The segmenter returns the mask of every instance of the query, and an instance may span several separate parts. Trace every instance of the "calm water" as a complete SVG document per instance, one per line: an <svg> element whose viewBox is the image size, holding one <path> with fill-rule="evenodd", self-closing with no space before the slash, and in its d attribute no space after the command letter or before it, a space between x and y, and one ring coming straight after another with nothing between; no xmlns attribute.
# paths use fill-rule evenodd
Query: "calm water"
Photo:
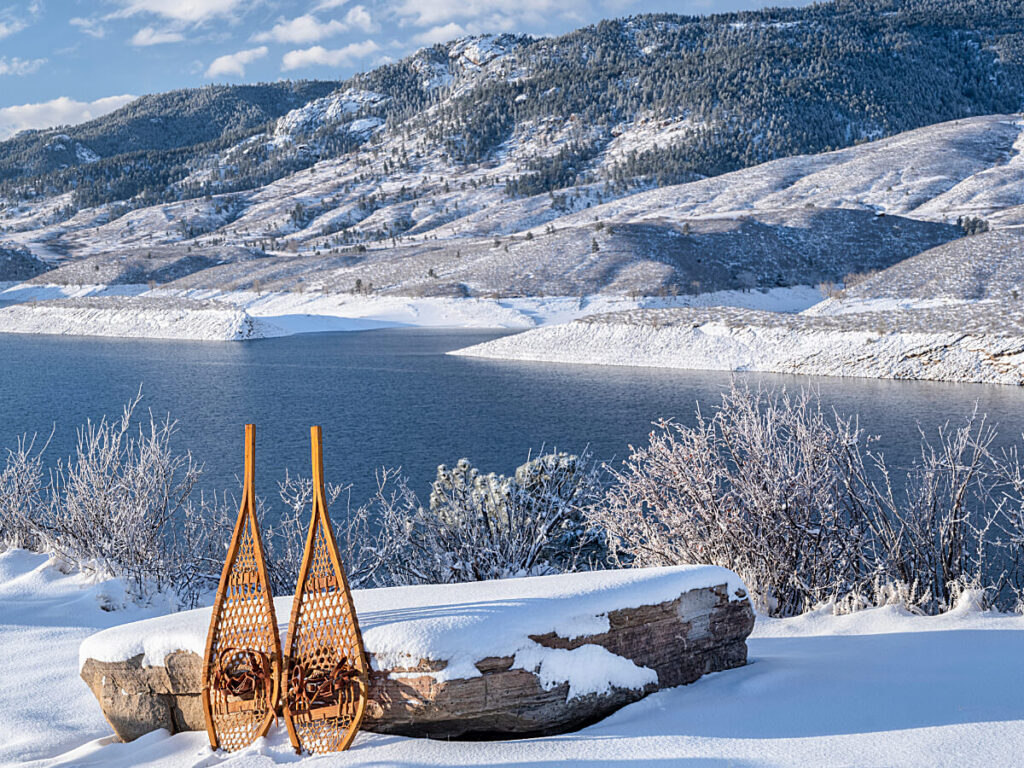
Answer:
<svg viewBox="0 0 1024 768"><path fill-rule="evenodd" d="M329 481L353 483L355 502L371 494L375 468L402 465L423 497L437 465L466 457L487 471L510 472L541 444L577 451L589 444L598 458L624 457L629 443L643 442L653 419L671 416L690 423L697 402L708 408L730 381L729 373L499 362L445 356L443 352L497 336L492 332L391 329L365 332L309 335L239 344L0 335L0 447L12 446L18 434L56 430L48 455L51 461L72 451L76 427L87 419L118 415L122 404L142 386L145 406L158 415L172 414L181 424L176 443L205 464L204 490L236 489L242 461L242 424L256 422L259 492L270 497L286 467L309 474L308 426L316 422L324 427L326 475ZM1024 390L1007 387L762 375L748 378L793 387L813 383L827 403L845 414L858 414L870 433L885 434L879 445L892 458L907 461L919 422L931 431L940 422L965 416L976 401L999 425L1006 441L1024 429Z"/></svg>

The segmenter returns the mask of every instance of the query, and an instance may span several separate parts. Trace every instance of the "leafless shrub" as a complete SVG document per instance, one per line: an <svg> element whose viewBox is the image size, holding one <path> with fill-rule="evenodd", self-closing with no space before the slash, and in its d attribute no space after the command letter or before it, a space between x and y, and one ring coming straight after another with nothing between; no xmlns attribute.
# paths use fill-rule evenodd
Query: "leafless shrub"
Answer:
<svg viewBox="0 0 1024 768"><path fill-rule="evenodd" d="M295 590L304 552L312 509L314 488L310 478L293 475L286 470L284 481L278 482L280 498L284 505L284 510L265 530L265 543L270 554L270 573L273 590L280 595ZM340 555L344 563L351 586L358 587L368 583L363 565L372 551L372 537L369 532L367 508L353 510L351 500L351 485L325 483L325 494ZM335 509L338 499L344 497L344 509Z"/></svg>
<svg viewBox="0 0 1024 768"><path fill-rule="evenodd" d="M156 421L151 414L147 425L140 425L135 436L132 418L139 398L125 406L120 420L89 422L79 430L75 456L58 464L53 476L48 509L39 517L38 528L47 548L64 559L104 574L123 577L131 593L141 595L148 589L164 590L172 587L180 565L164 543L176 517L187 508L189 497L201 471L189 454L175 455L169 443L177 425L172 420Z"/></svg>
<svg viewBox="0 0 1024 768"><path fill-rule="evenodd" d="M764 611L789 616L848 589L857 572L859 541L844 515L843 484L830 460L860 436L853 425L828 417L808 392L794 399L788 394L734 388L723 396L722 406L710 419L699 413L694 427L659 421L646 447L633 448L622 469L613 471L614 481L602 503L590 509L590 521L608 531L613 558L641 566L686 563L713 563L734 569L745 579Z"/></svg>
<svg viewBox="0 0 1024 768"><path fill-rule="evenodd" d="M47 497L42 458L46 445L38 451L34 450L35 439L24 436L19 439L15 448L8 451L6 463L0 475L0 548L14 547L31 548L38 546L38 536L36 522L46 504Z"/></svg>
<svg viewBox="0 0 1024 768"><path fill-rule="evenodd" d="M903 601L930 614L950 609L965 590L983 590L993 602L1003 590L1009 573L1000 570L1006 548L999 534L1010 522L996 499L1008 466L997 460L990 451L996 432L976 410L960 426L941 425L934 442L922 431L919 455L906 470L901 492L895 492L892 471L881 455L851 450L846 453L842 467L849 483L852 514L864 522L866 535L863 553L865 569L870 569L876 582L900 589L914 600Z"/></svg>
<svg viewBox="0 0 1024 768"><path fill-rule="evenodd" d="M1024 480L1019 469L1008 478L1009 460L997 461L989 450L995 433L976 413L958 428L942 427L934 444L922 434L921 456L906 469L907 479L898 493L883 456L871 451L868 438L854 421L823 412L818 396L732 387L711 419L699 413L695 427L686 427L670 422L658 422L646 447L633 448L601 502L589 510L590 521L608 532L612 556L618 564L655 565L710 562L736 570L747 582L760 609L774 615L792 615L829 601L842 610L895 601L930 614L949 609L965 590L984 590L993 603L1020 574L1019 564L1007 563L1007 552L1019 552L1024 511ZM1014 500L997 499L1000 487L1015 487Z"/></svg>
<svg viewBox="0 0 1024 768"><path fill-rule="evenodd" d="M823 281L816 287L823 298L834 298L840 296L841 290L834 281Z"/></svg>

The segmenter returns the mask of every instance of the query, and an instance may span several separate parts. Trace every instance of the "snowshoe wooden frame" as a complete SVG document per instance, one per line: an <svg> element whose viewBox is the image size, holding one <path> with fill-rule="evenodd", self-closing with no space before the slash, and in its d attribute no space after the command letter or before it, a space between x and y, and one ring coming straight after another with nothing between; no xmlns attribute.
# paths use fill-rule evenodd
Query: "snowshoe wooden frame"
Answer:
<svg viewBox="0 0 1024 768"><path fill-rule="evenodd" d="M297 752L319 753L345 750L351 745L363 718L368 696L368 666L351 594L329 519L323 480L322 434L319 425L310 428L313 481L313 508L284 650L283 703L285 720L291 741Z"/></svg>
<svg viewBox="0 0 1024 768"><path fill-rule="evenodd" d="M202 700L209 739L212 747L232 751L243 748L266 734L275 719L280 690L281 658L280 638L255 508L255 426L250 424L245 426L245 457L242 501L214 603L204 657Z"/></svg>

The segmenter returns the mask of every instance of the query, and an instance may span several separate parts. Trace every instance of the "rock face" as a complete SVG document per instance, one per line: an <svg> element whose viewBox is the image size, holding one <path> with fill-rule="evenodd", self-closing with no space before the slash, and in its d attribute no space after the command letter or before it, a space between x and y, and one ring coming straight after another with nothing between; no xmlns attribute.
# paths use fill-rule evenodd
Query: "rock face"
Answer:
<svg viewBox="0 0 1024 768"><path fill-rule="evenodd" d="M362 728L375 732L439 738L500 738L563 733L585 726L658 689L693 682L706 673L742 666L746 663L746 639L753 626L753 613L743 590L725 584L688 590L674 599L642 606L608 611L605 631L568 638L555 631L528 636L540 653L568 654L581 649L646 672L646 683L607 686L604 690L573 694L570 682L553 682L540 663L535 666L517 656L485 656L474 662L475 672L452 674L446 661L435 657L407 666L384 665L367 642L372 669L371 698ZM118 662L86 658L80 675L92 689L117 736L126 742L161 727L174 732L205 729L200 697L202 656L192 651L175 651L165 656L162 666L143 666L143 654Z"/></svg>

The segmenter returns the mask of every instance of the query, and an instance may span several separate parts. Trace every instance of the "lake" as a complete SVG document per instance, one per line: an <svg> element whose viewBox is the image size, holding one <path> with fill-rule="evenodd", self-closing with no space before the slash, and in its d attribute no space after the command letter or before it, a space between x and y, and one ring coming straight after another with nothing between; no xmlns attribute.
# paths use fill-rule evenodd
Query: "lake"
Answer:
<svg viewBox="0 0 1024 768"><path fill-rule="evenodd" d="M76 427L88 419L119 416L122 405L143 387L143 407L178 420L177 448L190 450L205 466L203 490L235 490L242 466L243 423L257 423L257 492L276 499L276 483L286 468L309 474L308 425L323 425L326 476L329 481L354 484L353 501L359 503L373 492L375 468L402 465L424 501L437 465L466 457L483 470L509 473L542 445L576 452L589 445L599 459L623 458L630 444L644 442L652 421L663 416L691 423L697 403L710 410L731 380L730 373L494 361L448 356L444 352L497 337L499 332L402 328L348 333L324 333L242 343L190 342L0 335L0 447L12 446L18 434L55 432L48 454L50 462L73 451ZM917 443L918 422L931 432L940 422L964 418L976 402L1001 428L1001 442L1021 437L1024 391L1011 387L749 374L747 380L794 387L817 386L825 403L845 414L859 414L868 432L883 435L877 446L898 462L908 462Z"/></svg>

